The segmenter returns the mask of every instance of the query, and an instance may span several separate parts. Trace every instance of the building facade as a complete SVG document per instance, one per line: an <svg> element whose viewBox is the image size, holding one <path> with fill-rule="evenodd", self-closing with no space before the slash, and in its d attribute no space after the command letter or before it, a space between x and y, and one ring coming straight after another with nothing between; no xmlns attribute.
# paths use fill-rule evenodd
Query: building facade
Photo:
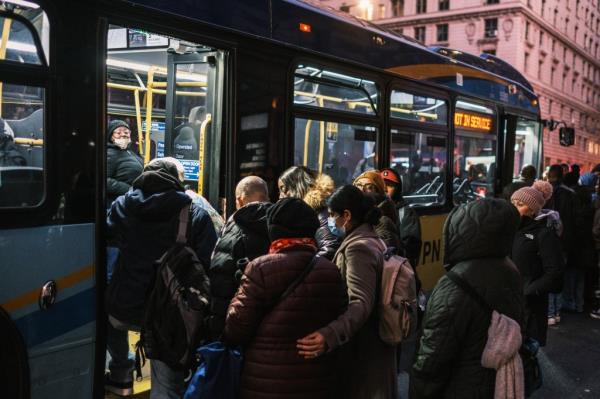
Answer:
<svg viewBox="0 0 600 399"><path fill-rule="evenodd" d="M342 0L320 0L323 4L369 20L407 36L412 37L429 46L443 46L475 54L488 53L493 54L514 66L526 76L539 96L542 113L542 118L563 121L567 126L575 128L576 136L575 145L568 147L559 146L558 131L544 130L544 166L554 163L580 164L587 171L600 161L600 0Z"/></svg>

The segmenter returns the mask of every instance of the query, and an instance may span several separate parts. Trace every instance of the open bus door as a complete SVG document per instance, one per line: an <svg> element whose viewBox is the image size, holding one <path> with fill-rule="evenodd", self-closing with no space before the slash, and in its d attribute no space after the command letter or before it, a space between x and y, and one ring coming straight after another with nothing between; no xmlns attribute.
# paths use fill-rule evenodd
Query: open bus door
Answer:
<svg viewBox="0 0 600 399"><path fill-rule="evenodd" d="M532 118L508 113L503 115L504 136L504 161L502 167L501 182L502 188L519 177L521 169L526 165L531 165L535 166L539 179L542 175L542 128L541 121Z"/></svg>

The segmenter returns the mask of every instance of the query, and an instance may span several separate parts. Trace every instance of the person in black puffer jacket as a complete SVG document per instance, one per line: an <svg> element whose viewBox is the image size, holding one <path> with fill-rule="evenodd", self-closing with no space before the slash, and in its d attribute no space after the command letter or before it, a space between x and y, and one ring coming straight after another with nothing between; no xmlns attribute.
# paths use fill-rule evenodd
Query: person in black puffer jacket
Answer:
<svg viewBox="0 0 600 399"><path fill-rule="evenodd" d="M136 154L130 149L131 139L131 131L128 124L121 120L114 120L109 123L107 131L107 184L106 188L107 198L107 206L110 207L110 205L117 197L126 193L130 190L133 182L142 172L144 166L141 157Z"/></svg>
<svg viewBox="0 0 600 399"><path fill-rule="evenodd" d="M535 187L525 187L515 191L511 197L511 201L521 216L520 226L513 242L511 257L521 274L526 302L526 310L525 329L527 337L537 340L542 347L546 344L548 321L547 322L548 294L561 291L564 266L560 243L556 230L550 227L548 218L552 218L553 211L546 213L541 213L545 200L542 192L538 191Z"/></svg>
<svg viewBox="0 0 600 399"><path fill-rule="evenodd" d="M341 239L335 236L330 230L327 223L328 216L326 201L333 192L335 187L332 179L327 175L323 174L319 174L303 166L293 166L282 173L279 179L278 184L281 198L289 197L302 199L317 213L320 225L316 233L315 239L317 243L319 255L323 256L330 260L334 258L336 252L341 244Z"/></svg>
<svg viewBox="0 0 600 399"><path fill-rule="evenodd" d="M266 182L257 176L248 176L241 180L236 187L236 204L237 210L228 220L217 243L212 257L209 275L211 286L211 313L208 319L211 340L220 340L224 327L227 309L239 286L241 277L247 263L267 253L270 245L270 239L268 234L266 214L272 204L268 202L268 190Z"/></svg>
<svg viewBox="0 0 600 399"><path fill-rule="evenodd" d="M490 399L494 397L496 370L484 368L481 364L483 350L487 341L490 316L479 303L447 277L443 276L431 294L423 322L423 334L416 361L413 366L410 387L411 399ZM456 208L450 213L444 226L445 262L447 270L451 270L477 291L492 308L523 325L524 319L524 301L520 275L515 265L508 259L519 222L519 214L514 206L501 199L482 199Z"/></svg>

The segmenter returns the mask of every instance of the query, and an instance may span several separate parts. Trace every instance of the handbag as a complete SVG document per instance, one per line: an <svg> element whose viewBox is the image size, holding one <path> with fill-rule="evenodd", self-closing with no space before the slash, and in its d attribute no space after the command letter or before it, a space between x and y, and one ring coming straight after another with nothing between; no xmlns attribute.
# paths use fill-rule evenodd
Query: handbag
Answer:
<svg viewBox="0 0 600 399"><path fill-rule="evenodd" d="M523 363L524 387L525 397L528 397L542 386L543 382L542 374L537 357L539 348L539 344L534 338L524 338L519 351ZM477 291L457 274L451 271L445 275L470 296L491 315L493 309Z"/></svg>
<svg viewBox="0 0 600 399"><path fill-rule="evenodd" d="M221 342L214 342L210 344L200 347L197 351L201 358L201 362L193 376L184 395L183 399L237 399L239 395L240 380L243 360L242 354L240 350L227 347Z"/></svg>

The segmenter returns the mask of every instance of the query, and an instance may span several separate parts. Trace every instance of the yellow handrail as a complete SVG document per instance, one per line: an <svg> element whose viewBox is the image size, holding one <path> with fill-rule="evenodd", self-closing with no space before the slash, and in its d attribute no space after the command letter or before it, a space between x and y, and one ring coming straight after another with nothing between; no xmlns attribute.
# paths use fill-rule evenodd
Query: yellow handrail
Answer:
<svg viewBox="0 0 600 399"><path fill-rule="evenodd" d="M138 137L138 149L140 154L143 154L143 142L142 121L140 101L139 90L134 90L134 97L135 103L136 117Z"/></svg>
<svg viewBox="0 0 600 399"><path fill-rule="evenodd" d="M312 120L307 120L306 127L305 127L304 148L303 166L308 167L308 150L310 135L310 128L312 124Z"/></svg>
<svg viewBox="0 0 600 399"><path fill-rule="evenodd" d="M150 143L150 135L152 123L153 96L153 84L155 69L155 67L151 67L148 72L148 79L146 91L147 91L146 104L146 124L144 157L144 165L148 164L150 160Z"/></svg>
<svg viewBox="0 0 600 399"><path fill-rule="evenodd" d="M2 41L0 45L0 60L4 60L6 56L7 48L12 21L13 20L5 17L3 26L2 37ZM0 118L2 115L2 108L3 86L3 82L0 81Z"/></svg>
<svg viewBox="0 0 600 399"><path fill-rule="evenodd" d="M112 88L133 91L137 90L142 91L147 91L147 88L131 85L127 85L108 82L106 87ZM180 96L190 96L205 97L207 93L201 92L194 92L176 91L176 94ZM166 95L167 91L162 89L158 89L154 88L152 93L157 94ZM160 87L162 82L157 82L153 85Z"/></svg>
<svg viewBox="0 0 600 399"><path fill-rule="evenodd" d="M318 163L319 173L322 173L323 169L324 154L325 136L325 122L321 120L320 124L319 135L319 154ZM323 99L319 99L319 106L323 108Z"/></svg>
<svg viewBox="0 0 600 399"><path fill-rule="evenodd" d="M40 146L43 146L45 140L41 139L37 139L21 138L15 138L14 140L15 144L20 145Z"/></svg>
<svg viewBox="0 0 600 399"><path fill-rule="evenodd" d="M197 190L198 194L203 195L204 171L205 166L204 164L205 156L205 152L206 132L208 124L212 122L212 117L210 113L207 113L205 118L201 125L200 130L199 155L198 185L198 189Z"/></svg>

